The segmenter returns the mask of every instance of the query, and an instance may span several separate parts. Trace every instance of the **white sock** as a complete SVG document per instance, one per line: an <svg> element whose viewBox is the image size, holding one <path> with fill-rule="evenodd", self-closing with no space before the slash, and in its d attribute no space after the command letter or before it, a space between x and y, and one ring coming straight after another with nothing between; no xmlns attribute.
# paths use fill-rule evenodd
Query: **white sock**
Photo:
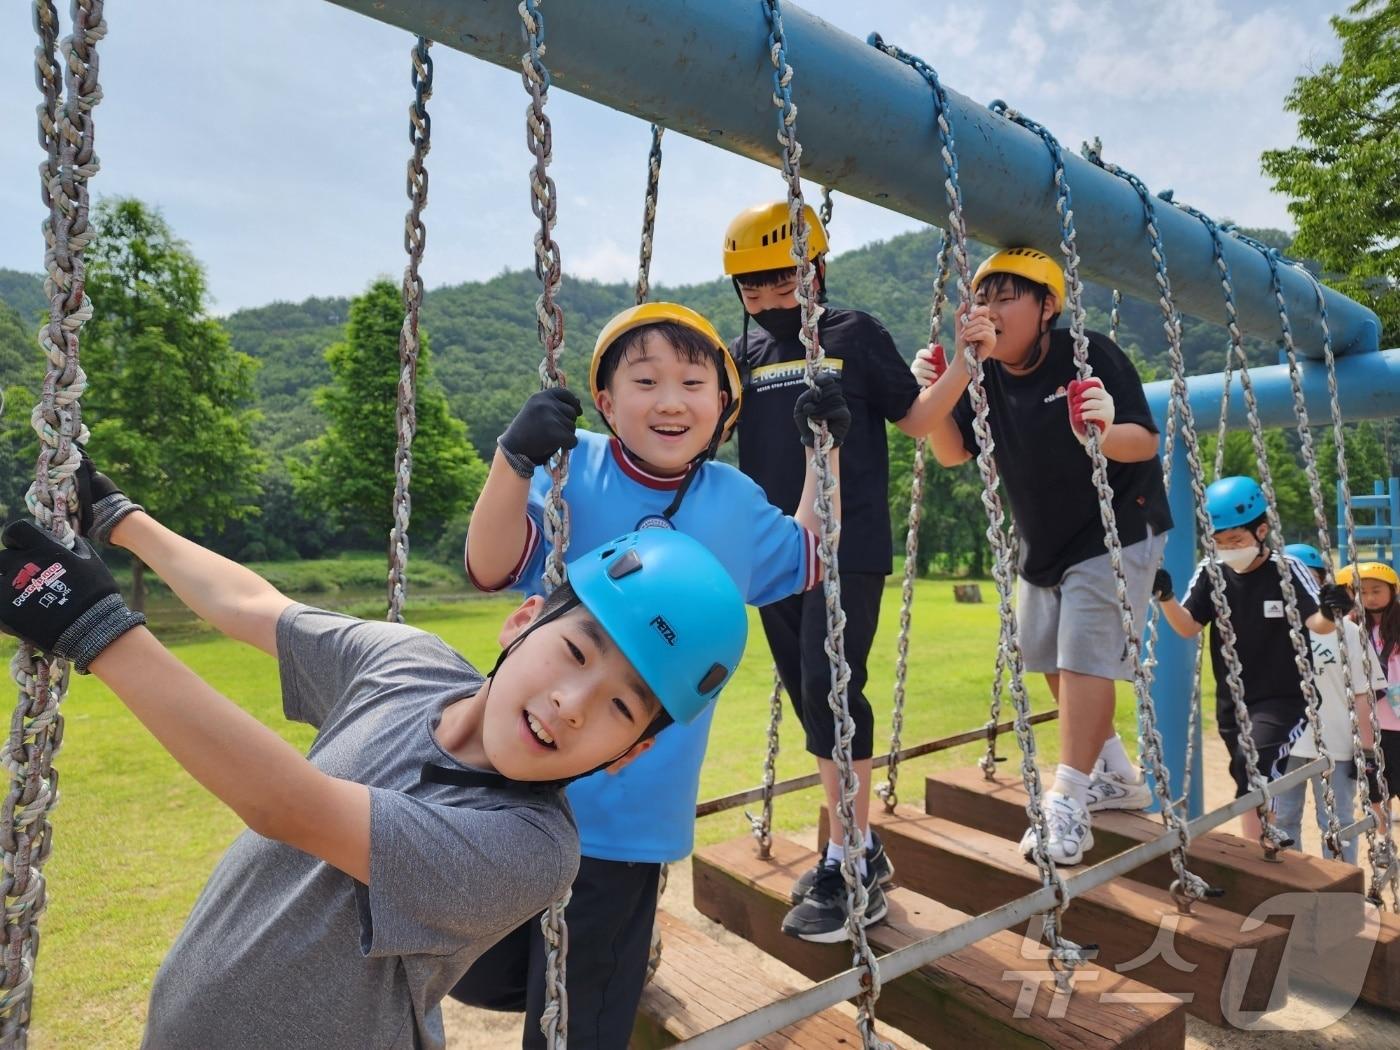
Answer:
<svg viewBox="0 0 1400 1050"><path fill-rule="evenodd" d="M1051 790L1066 797L1073 799L1082 806L1087 805L1087 794L1091 779L1090 775L1079 771L1062 763L1057 766L1055 778Z"/></svg>
<svg viewBox="0 0 1400 1050"><path fill-rule="evenodd" d="M1136 782L1139 776L1138 767L1128 756L1120 736L1116 733L1103 744L1099 757L1105 764L1107 771L1125 780Z"/></svg>
<svg viewBox="0 0 1400 1050"><path fill-rule="evenodd" d="M842 844L829 840L826 847L825 861L837 864L842 863L845 857L845 848ZM867 864L863 852L858 865L859 873L863 878L867 873Z"/></svg>

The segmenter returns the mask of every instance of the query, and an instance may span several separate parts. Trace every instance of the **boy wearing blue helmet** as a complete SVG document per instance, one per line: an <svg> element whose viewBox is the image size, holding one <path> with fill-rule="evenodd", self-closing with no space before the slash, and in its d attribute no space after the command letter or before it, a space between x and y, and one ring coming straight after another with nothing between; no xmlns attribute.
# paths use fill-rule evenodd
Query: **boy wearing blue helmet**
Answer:
<svg viewBox="0 0 1400 1050"><path fill-rule="evenodd" d="M1357 791L1355 760L1350 717L1347 710L1345 673L1340 648L1344 637L1347 648L1346 658L1357 686L1353 699L1363 752L1370 754L1375 746L1369 712L1372 695L1386 690L1386 676L1378 660L1370 660L1371 680L1369 689L1365 683L1364 637L1359 625L1344 617L1338 630L1321 634L1309 631L1319 704L1318 714L1325 753L1334 760L1332 784L1338 818L1344 827L1352 822ZM1326 831L1327 821L1321 774L1317 774L1276 797L1274 801L1276 823L1293 841L1293 849L1302 850L1302 815L1310 783L1319 831ZM1319 587L1325 584L1326 566L1319 550L1307 544L1289 544L1284 549L1285 556L1296 559L1311 572ZM1305 731L1291 750L1284 773L1319 757L1311 731ZM1342 860L1355 864L1358 850L1355 837L1342 843Z"/></svg>
<svg viewBox="0 0 1400 1050"><path fill-rule="evenodd" d="M102 679L185 768L249 824L218 865L153 981L144 1048L340 1050L347 1045L438 1050L445 1046L439 1002L485 948L566 891L578 866L578 837L561 787L598 768L617 770L648 749L664 726L698 717L741 659L748 625L742 601L727 574L699 544L673 534L626 535L574 561L573 587L527 600L506 618L499 635L504 652L486 677L439 639L404 625L364 621L296 604L251 572L172 533L142 511L85 461L80 477L81 532L126 548L149 565L203 620L278 659L286 716L319 728L305 757L185 668L124 604L110 573L82 539L71 552L25 521L5 529L0 574L12 599L0 604L0 625Z"/></svg>
<svg viewBox="0 0 1400 1050"><path fill-rule="evenodd" d="M1292 749L1307 729L1305 698L1295 660L1277 563L1282 557L1291 573L1300 615L1314 635L1334 634L1336 623L1352 606L1352 600L1336 585L1320 587L1311 572L1297 560L1277 553L1268 544L1267 506L1263 491L1252 478L1237 476L1219 479L1206 488L1206 501L1234 630L1259 772L1267 781L1282 776ZM1217 618L1204 559L1193 573L1184 602L1176 601L1170 576L1164 568L1157 573L1153 588L1166 620L1181 637L1193 638ZM1217 691L1216 727L1230 755L1230 771L1240 797L1249 791L1249 776L1230 690L1220 633L1211 627L1210 650ZM1258 838L1262 830L1258 813L1252 810L1241 816L1246 836Z"/></svg>

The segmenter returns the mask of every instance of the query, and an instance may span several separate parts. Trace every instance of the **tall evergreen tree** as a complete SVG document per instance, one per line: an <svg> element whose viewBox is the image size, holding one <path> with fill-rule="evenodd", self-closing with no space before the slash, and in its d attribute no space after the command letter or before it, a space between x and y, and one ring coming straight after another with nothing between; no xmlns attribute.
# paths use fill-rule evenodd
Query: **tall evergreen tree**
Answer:
<svg viewBox="0 0 1400 1050"><path fill-rule="evenodd" d="M316 403L327 420L328 430L311 444L309 460L291 465L297 494L322 510L355 540L386 544L392 520L398 365L397 345L404 312L397 286L381 279L351 303L345 341L331 345L325 356L332 375L332 384L317 391ZM450 414L445 395L433 379L427 331L421 328L418 380L417 431L413 446L412 514L415 528L430 533L473 502L485 479L486 467L468 441L465 425Z"/></svg>
<svg viewBox="0 0 1400 1050"><path fill-rule="evenodd" d="M261 458L251 440L254 361L232 349L224 327L207 313L208 298L203 268L158 212L135 198L104 199L94 212L96 235L88 250L87 288L95 313L83 333L82 360L92 382L83 399L85 420L91 429L93 457L154 515L183 535L206 533L256 511ZM138 607L144 602L143 565L134 563L133 600Z"/></svg>
<svg viewBox="0 0 1400 1050"><path fill-rule="evenodd" d="M1265 151L1261 164L1277 190L1292 198L1288 209L1298 223L1296 251L1318 260L1337 289L1373 308L1381 318L1390 346L1400 337L1400 150L1400 4L1394 0L1359 0L1343 15L1330 20L1341 44L1341 58L1297 79L1285 107L1298 115L1300 142L1291 148Z"/></svg>

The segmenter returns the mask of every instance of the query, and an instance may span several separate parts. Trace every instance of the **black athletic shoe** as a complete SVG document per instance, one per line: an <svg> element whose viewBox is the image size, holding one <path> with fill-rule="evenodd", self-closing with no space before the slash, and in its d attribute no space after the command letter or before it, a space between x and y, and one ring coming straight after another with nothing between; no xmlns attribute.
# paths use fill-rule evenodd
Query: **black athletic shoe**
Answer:
<svg viewBox="0 0 1400 1050"><path fill-rule="evenodd" d="M865 851L867 870L875 873L876 881L882 886L889 884L893 880L894 870L892 862L889 858L877 833L872 831L872 847ZM802 874L794 885L790 899L793 905L799 904L807 895L816 879L820 866L818 864Z"/></svg>
<svg viewBox="0 0 1400 1050"><path fill-rule="evenodd" d="M847 891L839 862L823 862L818 868L811 887L804 899L790 910L783 920L782 931L787 935L819 943L836 943L846 939ZM881 885L868 870L864 880L867 896L867 906L861 925L866 926L882 919L889 908Z"/></svg>

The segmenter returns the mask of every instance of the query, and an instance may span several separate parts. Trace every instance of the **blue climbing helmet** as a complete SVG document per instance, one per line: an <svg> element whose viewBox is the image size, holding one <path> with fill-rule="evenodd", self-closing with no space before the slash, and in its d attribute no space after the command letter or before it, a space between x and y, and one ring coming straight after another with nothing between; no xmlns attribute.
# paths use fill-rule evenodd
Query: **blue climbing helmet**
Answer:
<svg viewBox="0 0 1400 1050"><path fill-rule="evenodd" d="M621 536L568 563L569 580L579 600L597 620L676 723L692 723L716 697L737 668L746 646L748 623L744 600L727 571L707 548L694 538L670 529L648 528Z"/></svg>
<svg viewBox="0 0 1400 1050"><path fill-rule="evenodd" d="M1205 503L1213 532L1245 526L1266 514L1267 506L1262 489L1254 479L1243 476L1233 476L1219 479L1210 485L1205 491Z"/></svg>
<svg viewBox="0 0 1400 1050"><path fill-rule="evenodd" d="M1286 545L1284 549L1285 555L1293 557L1308 568L1325 572L1327 568L1319 551L1311 545L1299 543Z"/></svg>

